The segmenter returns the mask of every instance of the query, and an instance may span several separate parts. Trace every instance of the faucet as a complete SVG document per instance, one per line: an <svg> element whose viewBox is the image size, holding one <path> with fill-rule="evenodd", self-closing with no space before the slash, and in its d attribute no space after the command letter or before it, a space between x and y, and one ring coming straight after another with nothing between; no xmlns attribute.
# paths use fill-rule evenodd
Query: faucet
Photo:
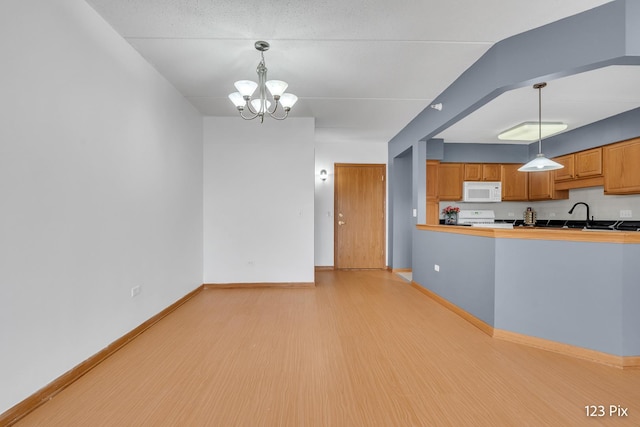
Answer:
<svg viewBox="0 0 640 427"><path fill-rule="evenodd" d="M574 210L577 205L584 205L586 208L586 223L587 227L589 225L591 220L589 214L589 206L587 203L583 202L578 202L573 205L573 207L567 212L570 214L572 214Z"/></svg>

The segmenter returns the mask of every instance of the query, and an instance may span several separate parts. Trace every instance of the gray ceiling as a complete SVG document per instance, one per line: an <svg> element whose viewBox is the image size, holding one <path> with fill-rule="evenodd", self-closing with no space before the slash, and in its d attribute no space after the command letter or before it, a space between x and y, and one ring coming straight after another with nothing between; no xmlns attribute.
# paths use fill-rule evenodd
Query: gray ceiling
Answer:
<svg viewBox="0 0 640 427"><path fill-rule="evenodd" d="M237 79L256 79L255 69L260 58L253 45L256 40L267 40L272 46L265 56L270 78L288 81L290 91L300 97L291 114L295 117L315 117L317 142L387 142L492 46L497 41L603 4L608 0L538 0L533 4L528 0L452 0L447 2L430 0L359 0L273 1L157 0L87 0L89 4L159 71L204 115L234 116L238 113L227 97ZM629 93L628 87L640 87L640 75L631 67L618 66L555 80L543 92L543 119L567 121L572 128L640 106L640 94ZM537 120L537 92L528 87L506 93L440 134L447 142L498 142L497 133L523 121Z"/></svg>

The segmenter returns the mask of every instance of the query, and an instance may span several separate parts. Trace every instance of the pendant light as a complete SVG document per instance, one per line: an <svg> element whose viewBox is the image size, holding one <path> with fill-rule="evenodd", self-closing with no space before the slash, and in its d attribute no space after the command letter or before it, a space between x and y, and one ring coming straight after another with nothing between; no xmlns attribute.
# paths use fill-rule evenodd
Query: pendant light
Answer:
<svg viewBox="0 0 640 427"><path fill-rule="evenodd" d="M541 91L547 84L543 82L534 85L533 88L538 90L539 102L538 139L538 153L536 157L518 169L518 171L525 172L539 172L560 169L564 167L564 166L556 162L545 157L541 150L542 128L541 101Z"/></svg>

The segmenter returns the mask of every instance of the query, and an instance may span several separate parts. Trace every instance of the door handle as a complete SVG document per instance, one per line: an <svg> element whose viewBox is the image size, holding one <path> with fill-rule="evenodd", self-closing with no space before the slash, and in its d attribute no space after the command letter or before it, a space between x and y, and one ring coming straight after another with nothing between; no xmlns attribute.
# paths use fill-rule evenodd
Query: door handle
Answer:
<svg viewBox="0 0 640 427"><path fill-rule="evenodd" d="M338 221L338 225L340 225L341 226L347 224L343 221Z"/></svg>

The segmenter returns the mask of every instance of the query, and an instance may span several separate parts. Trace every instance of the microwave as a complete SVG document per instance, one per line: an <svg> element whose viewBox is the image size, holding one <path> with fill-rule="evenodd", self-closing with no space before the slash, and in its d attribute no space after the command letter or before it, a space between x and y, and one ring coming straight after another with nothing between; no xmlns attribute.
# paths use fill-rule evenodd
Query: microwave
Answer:
<svg viewBox="0 0 640 427"><path fill-rule="evenodd" d="M502 182L476 181L465 181L463 184L463 202L501 202L502 188Z"/></svg>

